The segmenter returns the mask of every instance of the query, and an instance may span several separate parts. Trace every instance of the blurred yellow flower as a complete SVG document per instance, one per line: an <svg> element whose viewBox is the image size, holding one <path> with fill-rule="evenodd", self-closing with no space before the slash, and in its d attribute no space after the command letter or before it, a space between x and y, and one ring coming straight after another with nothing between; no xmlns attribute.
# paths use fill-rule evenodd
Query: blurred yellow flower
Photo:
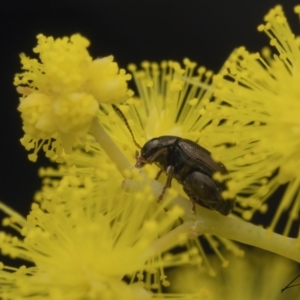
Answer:
<svg viewBox="0 0 300 300"><path fill-rule="evenodd" d="M203 297L199 299L216 300L222 299L238 300L243 299L247 300L266 299L300 299L298 286L287 290L282 295L281 290L297 273L297 265L291 261L276 255L264 252L260 250L251 250L246 252L245 258L236 258L231 260L228 268L219 268L215 258L211 257L210 258L217 271L216 278L206 277L203 271L190 266L181 267L174 269L167 273L172 284L168 289L172 293L180 293L181 295L185 293L198 293Z"/></svg>
<svg viewBox="0 0 300 300"><path fill-rule="evenodd" d="M147 183L140 178L140 184L125 192L117 182L121 181L118 173L114 169L109 175L109 179L97 183L97 190L91 180L86 176L84 180L73 176L66 177L60 182L48 180L48 189L44 190L38 194L30 212L26 219L0 202L0 209L9 215L3 222L4 226L10 227L17 233L13 234L4 231L0 232L0 247L3 254L22 261L19 268L1 264L0 275L0 299L9 299L75 299L148 299L151 295L151 291L145 289L146 283L135 283L135 276L147 270L158 274L163 284L167 285L168 281L162 272L165 265L171 265L170 261L152 259L157 254L155 244L163 234L171 229L174 223L183 212L179 207L175 207L167 212L161 206L157 205L155 197L151 192ZM177 234L178 244L187 237L183 234ZM128 284L121 279L127 276L132 279L132 283Z"/></svg>
<svg viewBox="0 0 300 300"><path fill-rule="evenodd" d="M274 53L268 47L260 53L250 53L243 47L234 51L225 63L221 73L214 77L216 103L206 109L212 117L211 122L202 133L204 138L209 139L215 148L217 155L221 155L231 173L233 180L227 185L232 193L239 193L237 200L241 206L236 209L246 220L250 220L254 212L258 210L263 213L267 211L266 201L281 185L286 184L286 189L270 227L273 231L282 214L288 209L290 210L288 221L284 231L285 236L289 233L293 221L298 218L300 195L299 191L300 183L299 171L300 163L299 149L300 145L300 103L299 99L300 91L299 85L300 53L299 45L300 39L293 34L284 15L281 6L277 6L265 16L266 24L258 26L258 30L266 33L270 39L270 44L274 49ZM295 11L300 14L300 7L296 7ZM212 122L218 118L219 122Z"/></svg>
<svg viewBox="0 0 300 300"><path fill-rule="evenodd" d="M69 38L55 39L41 35L37 36L38 44L33 51L39 55L39 60L30 58L21 53L21 60L23 72L15 76L14 84L19 87L17 89L22 95L18 109L21 113L25 135L21 141L27 150L33 149L33 153L29 155L30 160L35 161L39 150L43 148L47 156L57 160L61 160L63 151L70 153L74 144L79 141L84 144L88 132L92 121L97 115L99 103L118 103L127 99L131 93L127 88L127 81L132 77L123 70L119 69L112 56L92 60L86 48L89 46L89 41L78 34L74 35Z"/></svg>

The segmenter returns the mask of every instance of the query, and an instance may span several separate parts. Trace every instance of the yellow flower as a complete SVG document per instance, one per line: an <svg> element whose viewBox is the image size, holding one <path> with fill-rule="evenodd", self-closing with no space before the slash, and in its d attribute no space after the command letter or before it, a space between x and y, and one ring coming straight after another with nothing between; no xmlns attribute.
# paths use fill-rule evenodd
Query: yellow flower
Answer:
<svg viewBox="0 0 300 300"><path fill-rule="evenodd" d="M300 179L299 175L300 161L299 151L300 145L300 103L299 99L300 91L299 79L300 59L299 38L292 33L282 10L281 6L277 6L265 16L266 24L258 26L258 30L266 33L270 39L270 44L273 48L274 52L266 48L261 53L250 53L243 47L234 51L225 63L222 71L214 79L216 89L215 95L217 99L215 105L208 108L208 113L213 116L212 121L203 132L203 137L207 138L215 147L216 154L222 157L231 173L233 181L227 185L232 193L240 193L237 198L242 207L236 209L245 219L249 220L255 211L266 212L267 208L266 200L282 185L286 184L286 189L270 227L274 229L282 214L289 209L289 218L284 231L285 236L289 233L292 224L298 217ZM296 7L295 11L299 14L300 8ZM213 122L216 118L221 121L219 123Z"/></svg>
<svg viewBox="0 0 300 300"><path fill-rule="evenodd" d="M218 162L220 159L234 176L235 170L232 165L231 157L227 155L226 147L218 147L217 140L207 136L206 128L223 122L222 117L217 110L218 104L213 101L214 86L210 85L212 73L206 72L202 67L198 69L198 76L193 76L196 65L188 60L184 60L184 66L174 62L162 63L160 69L157 63L151 64L147 62L143 64L143 70L138 71L135 66L131 67L140 97L128 100L125 104L119 106L126 118L136 139L141 145L150 138L163 135L172 134L193 140L206 148ZM179 203L185 212L183 218L184 222L182 226L189 226L189 221L194 222L189 229L194 232L194 236L202 235L200 240L188 240L185 245L189 262L200 266L205 264L210 274L214 276L215 272L210 265L200 242L205 240L217 255L224 267L228 265L228 260L222 251L223 247L238 256L242 256L243 252L231 239L266 249L293 259L299 262L299 254L296 247L297 241L286 238L259 227L246 222L235 216L231 215L225 217L220 214L198 206L196 214L191 213L188 197L183 190L181 185L173 179L172 187L169 191L178 195L171 204ZM101 122L110 136L132 164L135 164L134 154L137 149L126 125L120 126L120 119L112 108L103 108L102 113L110 118L101 118ZM149 164L143 169L148 178L154 178L159 170L158 166ZM239 199L239 206L232 212L243 213L244 198ZM230 191L226 194L230 197L235 196L236 190L232 188L234 184L230 182ZM164 174L159 179L161 188L167 180ZM156 196L160 196L161 189L157 189ZM199 81L198 86L194 85L195 80ZM221 181L223 176L219 176Z"/></svg>
<svg viewBox="0 0 300 300"><path fill-rule="evenodd" d="M155 244L164 233L169 231L178 217L182 214L182 209L175 207L166 213L161 206L157 205L156 200L149 187L138 174L135 175L140 184L125 192L120 186L120 177L114 170L108 174L109 178L95 184L86 175L84 179L73 176L67 176L59 182L48 180L48 188L39 193L36 198L39 202L33 204L31 211L26 219L0 202L0 208L10 216L4 220L3 224L12 228L17 233L0 232L0 247L3 254L23 260L19 268L1 264L0 275L0 299L7 299L70 299L107 299L111 300L144 299L151 297L151 291L145 289L150 283L134 283L137 275L146 270L151 270L164 284L168 282L164 273L159 274L165 266L171 264L170 260L157 260L152 257L157 254ZM126 276L133 279L129 285L121 279ZM186 238L183 234L178 234L178 242ZM137 278L142 279L141 274Z"/></svg>
<svg viewBox="0 0 300 300"><path fill-rule="evenodd" d="M124 110L127 106L132 112L137 108L140 116L136 115L135 123L141 115L142 127L144 133L153 129L149 121L159 118L162 122L157 124L156 132L148 134L147 139L153 134L174 134L195 140L198 136L198 126L192 132L193 123L198 122L198 111L202 106L199 101L206 95L206 89L211 78L212 72L206 71L204 67L199 68L196 78L202 80L204 89L195 88L191 89L185 84L185 79L190 78L193 74L196 64L185 59L185 71L177 62L162 62L163 75L160 83L157 76L159 71L156 64L152 64L153 74L143 75L143 72L133 72L136 78L140 80L142 89L144 83L155 88L150 90L149 100L141 93L142 99L149 102L146 110L143 102L135 99L128 100L120 109ZM59 175L63 177L60 183L52 181L50 186L44 185L43 190L43 198L52 200L57 190L68 191L68 186L73 195L81 195L83 191L76 189L68 184L70 176L74 175L72 181L79 182L86 176L98 185L100 181L100 186L108 179L106 168L107 162L103 163L107 158L102 149L94 140L87 136L86 150L89 151L87 155L79 151L70 154L65 161L67 167L63 166ZM120 148L124 150L127 157L131 162L135 150L131 138L127 140L128 132L114 112L111 106L101 102L98 120ZM205 257L201 244L195 240L186 242L187 253L173 257L168 256L168 264L172 265L174 260L178 263L206 264L210 273L214 273ZM205 236L209 243L218 254L222 262L226 265L226 260L218 251L218 244L213 237ZM241 253L231 241L223 240L220 242L240 256ZM95 124L92 133L98 141L102 139L105 132L98 134L100 124ZM95 189L93 201L104 192L100 189ZM48 202L43 200L40 207L49 211ZM152 174L155 168L146 170L147 178L153 178ZM178 244L175 238L170 238L170 248ZM175 197L177 192L170 190L166 197ZM154 276L155 283L151 285L160 288L158 277ZM71 197L69 194L61 194L58 199L67 199ZM131 172L127 171L124 176L129 179L133 179ZM118 154L110 159L117 165ZM165 117L163 119L158 113L164 108ZM72 205L77 206L76 197L72 196ZM110 146L104 151L109 155L112 151ZM143 63L147 73L149 71L149 64ZM62 124L62 128L68 128L68 121ZM121 181L116 183L115 189L121 186ZM65 138L70 138L70 133L66 132ZM212 93L207 93L207 102ZM151 111L149 116L147 112L148 107ZM41 199L41 194L37 196L37 200ZM162 283L166 283L162 274ZM65 104L60 98L60 105ZM126 147L124 141L131 146ZM181 192L181 188L177 183L177 187ZM59 89L65 91L64 86ZM166 205L165 199L162 205ZM185 106L187 100L189 105ZM134 71L134 66L130 67ZM136 103L139 107L134 107ZM80 149L83 145L78 145ZM161 256L158 261L162 260Z"/></svg>
<svg viewBox="0 0 300 300"><path fill-rule="evenodd" d="M211 101L212 91L210 84L213 72L202 67L196 68L197 64L187 59L183 60L183 67L180 63L172 61L164 61L160 64L156 63L151 63L146 61L142 63L142 69L139 71L135 65L130 65L129 68L133 75L137 89L137 97L131 98L119 106L126 118L132 130L136 140L141 146L151 138L166 135L173 135L196 141L208 150L212 150L209 139L202 139L201 130L207 126L208 118L201 115L205 113L205 106ZM108 118L101 118L100 122L104 126L108 133L117 144L119 148L123 149L133 166L135 162L134 154L137 149L128 130L123 122L111 107L103 106L102 114L108 115ZM199 80L200 87L189 84L191 80ZM158 172L157 167L152 166L153 173Z"/></svg>
<svg viewBox="0 0 300 300"><path fill-rule="evenodd" d="M146 62L142 63L142 70L137 70L136 65L130 65L129 69L132 73L137 87L139 98L132 100L131 98L127 103L130 115L128 117L130 122L134 123L137 131L137 138L143 143L154 137L165 135L175 135L200 142L205 147L209 147L209 143L201 140L201 135L199 132L206 124L204 119L199 117L204 106L210 99L212 95L209 84L213 73L204 67L200 67L196 68L197 64L187 59L183 59L183 67L180 63L173 61L164 61L160 64ZM201 81L200 87L191 86L187 81L192 79ZM126 106L120 106L124 113L126 113Z"/></svg>
<svg viewBox="0 0 300 300"><path fill-rule="evenodd" d="M195 141L207 149L213 151L209 139L202 139L202 131L208 124L210 120L204 107L211 105L212 91L210 84L213 73L203 67L199 67L188 59L184 59L183 64L172 61L164 61L160 64L147 62L142 63L141 71L134 65L129 66L137 87L137 97L130 99L119 106L129 124L138 143L142 145L151 138L166 135L174 135ZM135 154L137 148L133 141L128 128L111 107L102 106L102 114L109 116L100 118L100 122L133 166L135 164ZM202 245L196 238L186 241L184 250L187 262L199 265L205 264L209 274L213 275L215 271L210 265ZM226 266L228 262L226 256L219 250L224 246L238 256L244 255L242 251L232 241L205 234L200 239L206 243L218 254L221 264ZM186 213L190 213L190 204L187 196L180 185L173 178L171 191L185 197L187 206ZM154 179L160 169L154 164L145 166L143 170L150 179ZM166 181L166 175L162 174L158 180L163 186ZM201 87L197 87L190 84L193 80L200 80ZM201 212L198 216L201 220ZM190 218L195 219L194 215Z"/></svg>
<svg viewBox="0 0 300 300"><path fill-rule="evenodd" d="M34 149L33 153L29 155L30 160L35 161L39 150L42 146L47 156L60 161L63 151L70 153L75 142L84 143L92 121L97 116L99 103L118 103L127 99L131 93L127 89L127 82L131 78L123 69L119 69L112 56L92 60L86 48L89 46L89 41L77 34L69 38L55 39L41 35L37 36L38 44L33 51L39 55L39 60L30 58L21 53L21 61L24 72L16 75L14 83L18 87L17 89L22 95L18 109L21 113L25 135L21 141L27 150Z"/></svg>
<svg viewBox="0 0 300 300"><path fill-rule="evenodd" d="M201 295L203 299L215 300L224 299L236 300L243 299L247 300L266 299L299 299L299 287L295 287L284 291L284 294L281 294L281 289L298 273L296 264L289 260L279 256L256 250L246 251L246 255L243 259L238 258L232 259L228 267L224 269L218 268L218 264L213 257L210 258L217 270L217 276L213 278L205 276L204 272L193 267L180 267L168 273L170 279L173 284L169 288L170 292L183 294L186 293L197 293Z"/></svg>
<svg viewBox="0 0 300 300"><path fill-rule="evenodd" d="M42 171L46 176L42 190L37 195L29 216L25 219L2 204L0 208L11 216L3 222L19 232L13 237L7 233L1 233L0 245L3 253L29 261L35 265L19 269L3 265L0 280L0 286L5 286L0 297L18 299L30 296L38 298L69 299L109 299L143 299L151 296L150 290L154 289L159 292L156 298L163 298L160 280L165 287L170 284L164 272L165 267L187 263L197 265L199 269L205 264L211 276L216 274L209 262L197 237L202 234L225 268L228 264L228 260L219 249L225 248L240 257L244 252L226 237L261 247L299 261L299 255L294 242L271 233L269 237L264 229L250 224L234 216L226 216L199 206L196 215L190 212L190 204L180 184L173 180L172 187L167 190L161 203L155 203L166 181L165 174L159 178L160 183L153 179L158 171L157 165L147 165L143 172L134 168L136 148L128 129L111 105L122 98L113 94L119 83L108 76L112 74L126 82L127 75L111 65L112 61L106 58L101 61L92 61L86 53L86 40L77 36L70 39L42 41L36 51L40 53L41 64L34 60L24 61L24 68L29 71L16 77L17 84L29 86L18 90L23 93L20 108L24 121L25 136L23 142L27 148L34 148L34 156L42 145L48 156L61 162L64 157L66 162L56 171L50 170ZM207 129L225 122L223 108L214 98L214 88L211 84L212 73L201 66L196 72L196 64L185 58L183 67L178 63L171 61L159 64L144 62L142 71L130 65L140 98L131 98L118 107L122 110L135 137L142 146L149 138L165 135L174 135L195 141L207 149L217 161L222 161L230 171L236 172L229 155L226 147L220 147L215 138L207 138ZM164 252L181 245L184 252L173 255ZM230 188L224 195L230 199L236 195L232 182ZM73 51L79 63L70 62L68 53ZM48 63L63 58L62 74L59 67L60 63ZM65 70L71 70L74 65L70 80L66 79ZM106 63L110 66L103 76L99 72L106 69ZM134 281L143 281L145 285L135 285ZM216 174L216 180L224 180L220 174ZM126 89L121 88L122 94L126 95ZM52 134L43 136L47 130ZM50 71L43 70L47 66ZM94 113L95 100L97 105ZM47 80L48 73L51 80Z"/></svg>

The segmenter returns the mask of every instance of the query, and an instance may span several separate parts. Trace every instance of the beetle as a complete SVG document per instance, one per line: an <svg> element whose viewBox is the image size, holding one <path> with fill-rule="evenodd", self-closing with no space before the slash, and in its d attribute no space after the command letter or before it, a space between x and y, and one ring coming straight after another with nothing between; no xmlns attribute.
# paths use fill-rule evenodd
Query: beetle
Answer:
<svg viewBox="0 0 300 300"><path fill-rule="evenodd" d="M189 196L192 206L192 210L195 214L195 204L198 204L206 208L217 211L223 215L227 215L234 209L235 199L223 199L222 192L226 190L226 183L214 180L213 176L216 171L222 174L229 174L227 170L223 164L213 160L210 152L193 141L175 136L160 136L147 141L141 149L140 154L136 154L137 161L135 166L140 169L146 164L156 163L161 169L155 179L158 179L163 170L167 176L167 180L159 199L162 200L165 190L171 186L171 182L174 177L182 186L185 193Z"/></svg>
<svg viewBox="0 0 300 300"><path fill-rule="evenodd" d="M191 202L192 212L195 213L196 209L195 205L198 204L204 207L218 212L224 215L228 215L233 210L235 203L235 199L223 199L222 192L226 190L226 181L220 182L213 178L214 173L218 172L229 177L229 174L225 166L222 163L214 161L210 152L193 141L175 136L162 136L154 138L146 142L142 148L136 141L130 127L125 117L118 107L113 105L114 110L118 113L125 123L129 131L136 146L141 149L140 153L136 152L136 162L135 167L140 168L147 164L156 163L160 169L155 179L158 179L162 172L166 172L167 179L158 200L161 201L167 188L170 188L173 177L183 186L183 190L188 196Z"/></svg>

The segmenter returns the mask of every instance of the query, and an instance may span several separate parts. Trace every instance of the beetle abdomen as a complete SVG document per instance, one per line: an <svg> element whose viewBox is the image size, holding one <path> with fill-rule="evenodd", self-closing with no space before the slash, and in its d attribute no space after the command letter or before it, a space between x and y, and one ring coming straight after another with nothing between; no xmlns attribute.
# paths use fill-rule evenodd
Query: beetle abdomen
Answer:
<svg viewBox="0 0 300 300"><path fill-rule="evenodd" d="M207 175L197 171L194 171L187 175L183 182L183 188L186 193L190 197L191 201L209 209L217 211L223 215L227 215L233 210L234 206L235 200L231 199L223 199L221 194L223 190Z"/></svg>

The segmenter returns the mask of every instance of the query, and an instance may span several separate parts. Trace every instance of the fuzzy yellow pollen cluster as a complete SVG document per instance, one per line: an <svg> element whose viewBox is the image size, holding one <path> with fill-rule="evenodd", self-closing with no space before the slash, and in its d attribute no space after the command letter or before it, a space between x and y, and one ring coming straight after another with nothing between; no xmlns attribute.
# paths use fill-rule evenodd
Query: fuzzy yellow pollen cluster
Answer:
<svg viewBox="0 0 300 300"><path fill-rule="evenodd" d="M140 183L131 191L125 191L120 187L121 177L115 170L107 170L108 179L103 182L94 183L91 176L76 176L77 171L73 167L74 175L63 176L60 180L48 178L47 182L39 192L29 214L26 219L22 217L0 202L0 208L10 215L3 222L3 226L10 227L18 233L12 235L5 230L0 233L0 247L2 254L25 260L24 265L17 268L3 264L0 279L0 299L24 299L36 294L36 299L68 299L72 300L89 299L117 300L137 299L148 299L152 293L144 287L150 283L134 283L139 278L136 274L150 269L163 284L169 284L163 271L164 264L171 264L152 257L158 254L156 240L170 230L179 217L178 209L171 214L166 213L162 206L157 205L156 199L145 199L142 195L150 196L151 192L146 181ZM60 172L48 169L41 172L45 175L58 177ZM25 267L29 261L31 266Z"/></svg>
<svg viewBox="0 0 300 300"><path fill-rule="evenodd" d="M241 193L237 200L249 209L247 216L251 215L260 207L257 202L263 203L273 194L280 185L288 183L288 187L272 223L271 228L275 227L281 215L286 209L291 209L291 218L295 219L293 211L298 208L300 180L299 174L300 162L299 150L300 146L300 104L299 100L300 90L300 55L299 38L294 35L287 22L281 6L276 6L265 16L265 23L259 26L258 30L265 33L269 37L271 48L264 48L261 53L250 53L243 47L236 49L225 63L223 69L214 79L216 90L215 94L217 98L215 106L209 106L207 110L212 117L221 119L222 123L218 124L213 120L203 133L218 148L223 161L231 172L233 184L228 183L229 191L233 193ZM292 226L289 221L285 230L286 235Z"/></svg>
<svg viewBox="0 0 300 300"><path fill-rule="evenodd" d="M90 45L88 40L77 34L67 38L55 39L41 35L37 35L38 45L32 50L39 55L39 60L30 58L21 53L21 62L24 72L16 75L14 83L17 87L17 91L21 94L19 109L23 122L23 129L25 133L22 143L27 149L34 149L34 155L43 144L48 157L63 151L70 152L76 139L84 141L92 121L97 116L99 103L109 103L113 104L121 102L127 99L131 93L127 88L127 82L132 77L123 70L119 69L117 63L113 61L113 56L92 60L86 48ZM56 140L56 145L50 142L51 139Z"/></svg>
<svg viewBox="0 0 300 300"><path fill-rule="evenodd" d="M194 140L199 138L199 131L193 129L200 128L205 125L200 123L199 116L199 112L203 106L203 96L210 97L211 93L206 90L211 79L212 74L203 67L196 68L196 63L185 58L182 65L175 61L163 61L159 64L155 62L150 62L146 61L141 64L142 68L138 69L136 65L130 64L129 69L133 75L137 87L139 98L132 103L128 103L130 108L129 112L125 113L127 119L137 126L141 123L141 128L136 128L135 136L143 138L142 144L151 138L163 135L173 135L187 138ZM192 81L202 82L200 87L191 86ZM188 102L191 105L183 105ZM199 120L199 123L195 124Z"/></svg>

